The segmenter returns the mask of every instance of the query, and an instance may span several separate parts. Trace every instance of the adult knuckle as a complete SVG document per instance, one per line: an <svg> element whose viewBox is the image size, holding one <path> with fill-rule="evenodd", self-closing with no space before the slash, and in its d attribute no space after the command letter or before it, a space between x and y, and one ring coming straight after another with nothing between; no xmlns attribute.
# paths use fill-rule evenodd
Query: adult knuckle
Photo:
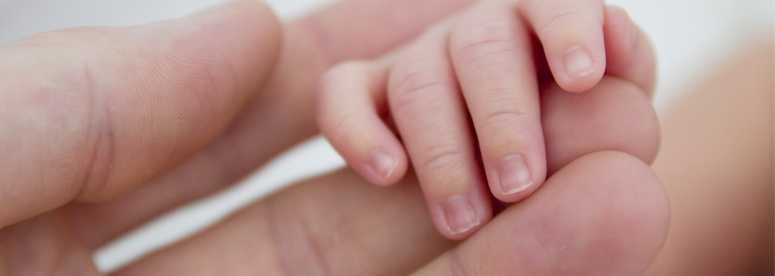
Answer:
<svg viewBox="0 0 775 276"><path fill-rule="evenodd" d="M40 103L48 125L69 128L59 133L74 133L74 135L65 135L61 137L62 144L76 143L73 147L61 147L75 150L69 154L80 162L77 180L73 182L73 187L77 190L75 195L79 200L94 201L103 201L114 197L119 190L109 182L114 164L115 148L114 124L111 117L111 109L108 105L110 96L103 85L95 79L104 72L97 71L97 67L104 65L99 58L114 49L110 44L110 34L103 28L83 27L39 34L21 44L36 47L56 47L65 53L89 52L93 54L87 57L74 55L40 56L41 60L64 57L71 60L61 63L58 73L48 76L50 82L46 84L40 83L28 86L32 92L28 95ZM67 116L60 116L64 111Z"/></svg>
<svg viewBox="0 0 775 276"><path fill-rule="evenodd" d="M87 168L83 178L81 191L79 195L81 199L96 201L109 199L115 197L118 193L117 189L112 189L109 183L110 179L111 169L114 163L115 149L115 141L114 128L110 109L104 99L106 96L99 91L93 77L95 73L88 62L84 62L82 71L79 78L84 95L88 100L88 109L86 139L89 143L89 155Z"/></svg>
<svg viewBox="0 0 775 276"><path fill-rule="evenodd" d="M64 182L71 197L104 197L111 192L107 184L113 161L113 129L110 117L110 110L105 102L106 96L94 77L99 72L95 72L90 58L72 58L48 69L46 82L35 82L33 78L20 78L6 83L11 89L8 93L19 94L20 105L11 108L25 111L26 116L20 117L28 126L28 130L38 137L30 137L32 143L40 143L43 137L57 137L55 142L47 142L50 166L67 168L68 174L58 180ZM39 59L62 58L59 56L41 55ZM24 118L36 118L33 122ZM55 174L55 170L46 174Z"/></svg>

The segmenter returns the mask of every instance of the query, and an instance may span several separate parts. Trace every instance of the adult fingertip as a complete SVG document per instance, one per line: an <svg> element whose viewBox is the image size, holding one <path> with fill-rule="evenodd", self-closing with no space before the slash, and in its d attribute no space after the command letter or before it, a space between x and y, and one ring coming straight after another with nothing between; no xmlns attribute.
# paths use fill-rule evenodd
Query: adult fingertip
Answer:
<svg viewBox="0 0 775 276"><path fill-rule="evenodd" d="M587 187L583 187L576 193L590 195L588 199L600 202L608 201L609 206L618 206L606 211L607 220L603 225L608 228L610 234L602 237L608 239L602 243L608 246L609 252L621 252L621 256L627 257L620 268L628 268L632 273L614 275L640 275L653 263L668 237L671 216L669 199L665 187L651 167L640 158L623 152L615 151L603 151L586 155L571 163L568 167L573 170L572 174L584 174L600 176L595 184L588 183ZM599 192L591 192L592 188ZM567 177L573 177L570 173Z"/></svg>
<svg viewBox="0 0 775 276"><path fill-rule="evenodd" d="M646 163L653 162L659 149L660 139L659 120L650 100L640 88L631 82L613 77L606 77L595 88L584 94L571 94L556 86L545 92L542 101L542 106L544 111L543 122L547 146L547 159L550 171L556 171L582 155L603 150L614 150L628 153L639 158Z"/></svg>

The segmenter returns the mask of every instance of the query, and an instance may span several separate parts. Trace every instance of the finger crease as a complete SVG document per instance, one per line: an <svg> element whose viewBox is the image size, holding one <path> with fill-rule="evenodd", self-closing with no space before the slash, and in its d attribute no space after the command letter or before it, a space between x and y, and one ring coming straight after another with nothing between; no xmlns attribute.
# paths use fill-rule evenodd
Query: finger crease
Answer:
<svg viewBox="0 0 775 276"><path fill-rule="evenodd" d="M538 34L539 33L543 33L545 32L552 27L565 18L568 17L572 16L578 13L577 11L571 10L570 11L566 11L559 14L557 14L553 16L547 21L543 23L536 29Z"/></svg>
<svg viewBox="0 0 775 276"><path fill-rule="evenodd" d="M446 149L431 154L429 159L422 163L423 165L422 167L429 170L441 170L445 168L454 164L458 160L465 160L461 155L461 151L454 149Z"/></svg>
<svg viewBox="0 0 775 276"><path fill-rule="evenodd" d="M493 122L497 124L497 122L510 122L514 120L520 120L527 117L527 113L517 110L501 110L503 111L498 111L488 115L485 120L487 122Z"/></svg>
<svg viewBox="0 0 775 276"><path fill-rule="evenodd" d="M321 246L305 221L297 216L287 216L289 217L297 217L295 225L280 225L277 215L277 209L275 200L270 199L266 201L271 239L273 243L273 247L278 257L279 265L284 275L292 276L313 275L328 276L332 275L331 270ZM299 244L289 245L282 241L299 242Z"/></svg>
<svg viewBox="0 0 775 276"><path fill-rule="evenodd" d="M81 197L92 194L98 193L106 184L109 179L114 157L114 135L111 120L110 109L106 106L99 103L100 96L96 90L96 85L93 76L93 72L88 62L84 62L83 66L81 79L84 89L83 93L86 93L89 103L88 128L86 132L86 137L87 141L91 141L91 155L87 163L86 169L78 196Z"/></svg>

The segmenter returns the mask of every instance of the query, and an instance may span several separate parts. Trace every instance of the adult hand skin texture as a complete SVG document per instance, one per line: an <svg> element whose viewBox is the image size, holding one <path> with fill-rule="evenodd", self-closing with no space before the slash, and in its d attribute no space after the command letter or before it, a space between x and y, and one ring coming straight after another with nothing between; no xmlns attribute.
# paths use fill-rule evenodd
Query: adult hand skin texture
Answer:
<svg viewBox="0 0 775 276"><path fill-rule="evenodd" d="M0 48L0 151L0 230L0 275L99 275L91 260L93 249L160 214L232 184L278 153L316 133L312 109L316 82L321 73L340 60L375 57L407 41L429 24L464 6L467 1L393 1L388 7L376 0L344 2L283 27L266 7L254 1L235 1L192 16L144 26L117 28L84 28L43 34ZM419 275L447 274L449 268L461 275L523 274L528 275L635 275L646 269L664 239L669 209L660 185L646 164L654 154L658 133L629 137L627 127L657 124L647 96L612 78L586 95L559 95L546 101L557 104L545 112L555 114L557 131L575 128L598 131L602 140L567 142L575 137L561 136L548 143L567 146L554 160L564 166L551 176L546 189L524 204L508 208L479 234L456 247L435 234L423 209L415 180L408 178L402 188L386 190L370 187L347 171L319 178L261 201L207 231L132 264L115 275L252 275L259 272L263 275L393 275L415 271ZM603 106L588 121L568 105L582 101L585 106ZM605 117L628 117L633 124L600 125ZM630 113L606 102L635 107L646 112Z"/></svg>

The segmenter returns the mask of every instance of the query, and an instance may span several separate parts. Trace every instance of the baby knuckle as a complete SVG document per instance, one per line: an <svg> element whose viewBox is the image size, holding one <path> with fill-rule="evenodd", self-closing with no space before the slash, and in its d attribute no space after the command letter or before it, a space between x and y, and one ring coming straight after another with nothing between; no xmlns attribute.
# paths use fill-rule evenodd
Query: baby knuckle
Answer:
<svg viewBox="0 0 775 276"><path fill-rule="evenodd" d="M495 130L504 128L505 127L512 127L521 124L526 120L528 116L526 112L519 110L503 109L505 110L498 110L494 111L484 116L483 124L486 128Z"/></svg>
<svg viewBox="0 0 775 276"><path fill-rule="evenodd" d="M429 172L439 172L460 170L464 162L465 155L458 147L445 145L436 145L430 147L425 150L425 158L421 160L420 165L421 168Z"/></svg>
<svg viewBox="0 0 775 276"><path fill-rule="evenodd" d="M526 127L531 125L529 117L526 113L516 110L504 110L491 113L485 116L478 128L480 132L486 136L485 141L482 146L490 151L500 152L505 148L512 148L515 144L520 144L525 136L531 136L527 132L530 128Z"/></svg>
<svg viewBox="0 0 775 276"><path fill-rule="evenodd" d="M472 25L470 24L460 24L451 35L451 52L465 63L472 63L492 61L493 57L497 57L507 53L514 52L518 50L513 22L506 20L492 20L485 23Z"/></svg>
<svg viewBox="0 0 775 276"><path fill-rule="evenodd" d="M545 18L540 19L535 22L535 28L536 32L541 33L547 33L551 31L558 26L561 26L569 24L574 24L571 22L577 21L580 15L580 11L573 9L557 12Z"/></svg>
<svg viewBox="0 0 775 276"><path fill-rule="evenodd" d="M442 79L434 78L431 74L417 71L415 72L408 73L401 78L395 88L390 91L390 97L395 107L400 110L407 111L430 100L431 96L436 94L432 91L446 91L451 89L449 83Z"/></svg>

